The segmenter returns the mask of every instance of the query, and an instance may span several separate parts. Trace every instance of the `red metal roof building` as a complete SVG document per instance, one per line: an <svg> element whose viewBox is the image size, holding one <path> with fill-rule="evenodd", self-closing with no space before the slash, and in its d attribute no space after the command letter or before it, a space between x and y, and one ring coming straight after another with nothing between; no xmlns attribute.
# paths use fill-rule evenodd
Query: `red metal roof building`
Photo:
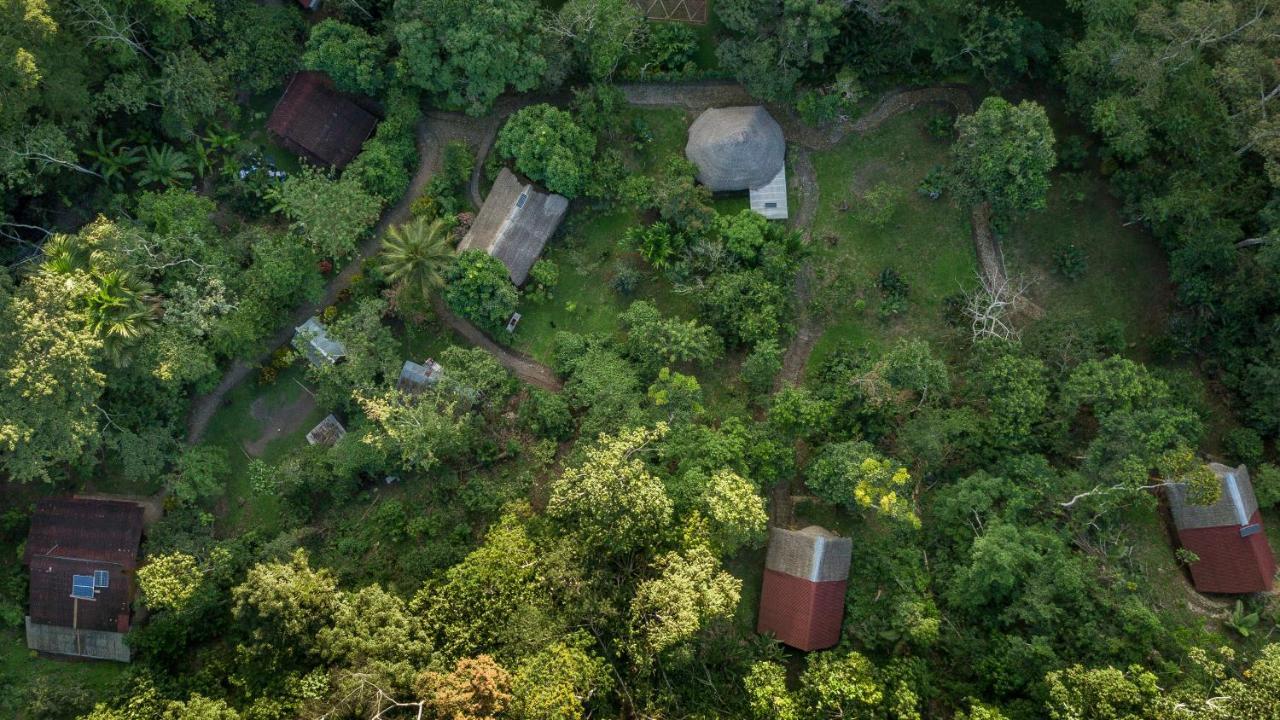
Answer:
<svg viewBox="0 0 1280 720"><path fill-rule="evenodd" d="M821 650L835 646L839 642L851 556L851 539L839 537L817 526L811 526L799 531L772 527L766 561L757 631L772 634L785 644L803 651Z"/></svg>
<svg viewBox="0 0 1280 720"><path fill-rule="evenodd" d="M30 570L29 613L26 619L28 648L41 652L126 661L131 657L123 638L130 626L130 605L133 593L133 578L143 526L143 507L133 503L106 500L65 498L40 500L35 507L23 560Z"/></svg>
<svg viewBox="0 0 1280 720"><path fill-rule="evenodd" d="M372 133L377 123L376 117L357 103L334 88L331 79L321 73L303 71L294 75L268 120L267 127L281 145L316 164L342 168L358 155L364 142Z"/></svg>
<svg viewBox="0 0 1280 720"><path fill-rule="evenodd" d="M1263 528L1257 502L1246 467L1242 465L1234 469L1217 463L1208 466L1219 478L1221 490L1218 500L1210 505L1197 505L1191 502L1185 485L1172 485L1165 490L1180 544L1199 558L1189 566L1193 582L1198 591L1209 593L1238 594L1269 591L1273 589L1277 566Z"/></svg>

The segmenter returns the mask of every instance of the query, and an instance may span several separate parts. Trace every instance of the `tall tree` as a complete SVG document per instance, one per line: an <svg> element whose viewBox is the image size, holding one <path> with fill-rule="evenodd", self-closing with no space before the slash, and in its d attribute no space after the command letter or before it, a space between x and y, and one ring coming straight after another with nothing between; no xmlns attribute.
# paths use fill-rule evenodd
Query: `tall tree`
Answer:
<svg viewBox="0 0 1280 720"><path fill-rule="evenodd" d="M1050 172L1056 161L1053 132L1043 107L1027 99L1014 106L1000 97L992 96L985 99L976 112L959 118L956 124L958 137L951 150L955 167L955 188L958 199L967 204L987 203L999 217L1027 210L1042 209L1046 206Z"/></svg>
<svg viewBox="0 0 1280 720"><path fill-rule="evenodd" d="M417 218L407 223L390 227L383 238L383 247L378 259L378 267L391 283L401 286L424 301L445 285L444 272L452 261L454 252L449 228L443 219L428 221L422 218Z"/></svg>

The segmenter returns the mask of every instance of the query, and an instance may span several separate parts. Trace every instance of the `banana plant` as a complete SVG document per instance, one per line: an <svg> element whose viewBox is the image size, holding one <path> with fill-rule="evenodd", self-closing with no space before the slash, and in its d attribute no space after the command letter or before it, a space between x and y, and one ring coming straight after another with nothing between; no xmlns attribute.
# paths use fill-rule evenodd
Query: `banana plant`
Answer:
<svg viewBox="0 0 1280 720"><path fill-rule="evenodd" d="M1242 637L1248 638L1261 619L1258 612L1246 613L1242 601L1237 599L1233 612L1224 622L1225 626L1232 629Z"/></svg>

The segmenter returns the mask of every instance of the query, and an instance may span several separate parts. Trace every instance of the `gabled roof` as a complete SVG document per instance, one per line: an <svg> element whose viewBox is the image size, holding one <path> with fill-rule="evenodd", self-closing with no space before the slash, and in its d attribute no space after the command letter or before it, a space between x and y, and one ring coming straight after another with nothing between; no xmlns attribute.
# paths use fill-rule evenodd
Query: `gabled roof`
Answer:
<svg viewBox="0 0 1280 720"><path fill-rule="evenodd" d="M846 589L851 559L851 539L839 537L816 525L797 531L771 527L761 596L757 632L772 633L783 643L804 651L826 649L839 643Z"/></svg>
<svg viewBox="0 0 1280 720"><path fill-rule="evenodd" d="M784 168L785 142L781 127L761 105L706 109L690 126L685 154L699 169L697 180L714 192L738 191L765 188Z"/></svg>
<svg viewBox="0 0 1280 720"><path fill-rule="evenodd" d="M1186 485L1181 483L1173 484L1167 487L1168 502L1177 528L1181 529L1227 526L1244 527L1257 510L1258 506L1247 468L1244 464L1234 469L1218 463L1211 463L1209 467L1219 479L1220 491L1217 501L1209 505L1197 505L1191 502Z"/></svg>
<svg viewBox="0 0 1280 720"><path fill-rule="evenodd" d="M302 325L295 328L295 335L292 343L295 348L306 355L312 364L318 365L335 363L346 356L345 346L340 342L333 339L327 334L327 330L316 317L312 316Z"/></svg>
<svg viewBox="0 0 1280 720"><path fill-rule="evenodd" d="M1193 584L1200 592L1223 593L1248 593L1269 591L1273 588L1277 567L1265 533L1247 468L1243 465L1233 468L1217 463L1208 465L1218 478L1220 485L1219 499L1208 505L1197 505L1190 502L1185 484L1173 484L1165 488L1179 543L1199 558L1189 566Z"/></svg>
<svg viewBox="0 0 1280 720"><path fill-rule="evenodd" d="M842 538L818 526L810 526L797 531L775 527L770 529L770 538L766 558L766 568L814 582L846 580L850 569L852 541L848 538Z"/></svg>
<svg viewBox="0 0 1280 720"><path fill-rule="evenodd" d="M269 118L267 127L285 147L317 164L342 168L358 155L364 142L372 133L378 121L374 116L351 99L334 89L331 80L322 73L303 71L293 77Z"/></svg>
<svg viewBox="0 0 1280 720"><path fill-rule="evenodd" d="M568 208L568 200L562 196L540 190L531 184L520 181L508 168L502 168L477 217L458 248L458 252L475 249L482 250L504 262L512 282L518 286L524 283L534 262L538 259L547 241L558 227Z"/></svg>

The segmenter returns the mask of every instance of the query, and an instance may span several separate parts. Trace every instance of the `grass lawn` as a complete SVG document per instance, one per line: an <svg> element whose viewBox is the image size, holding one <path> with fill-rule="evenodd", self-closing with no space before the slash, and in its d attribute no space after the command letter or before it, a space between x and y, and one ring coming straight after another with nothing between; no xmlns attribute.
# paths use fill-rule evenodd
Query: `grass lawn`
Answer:
<svg viewBox="0 0 1280 720"><path fill-rule="evenodd" d="M242 444L259 438L266 429L263 422L253 417L251 406L255 399L263 397L266 410L276 409L297 401L303 392L305 365L300 361L280 373L275 383L262 387L254 377L229 392L226 403L211 420L205 439L206 444L225 448L231 467L231 473L226 492L227 507L218 520L219 535L230 536L247 527L253 527L269 533L277 527L280 519L280 501L276 496L255 494L251 489L248 468L251 460ZM305 434L329 412L326 408L315 407L294 432L268 443L260 459L274 465L291 450L305 443Z"/></svg>
<svg viewBox="0 0 1280 720"><path fill-rule="evenodd" d="M58 708L44 707L42 717L70 718L91 710L94 702L106 700L112 696L119 682L124 678L129 666L123 663L52 659L36 655L27 649L23 632L19 629L0 630L0 715L17 720L34 717L35 706L55 702Z"/></svg>
<svg viewBox="0 0 1280 720"><path fill-rule="evenodd" d="M928 172L945 161L949 142L929 136L924 126L934 110L919 110L898 116L867 137L849 137L830 151L812 154L821 195L813 226L814 268L820 272L815 294L829 296L833 314L811 357L809 367L817 367L839 342L850 341L881 347L904 335L936 340L950 333L943 320L943 299L973 282L976 265L967 213L944 200L932 201L917 194L916 187ZM910 286L907 311L885 323L876 317L880 296L875 283L882 269L892 266ZM876 225L859 212L864 192L883 183L897 191L899 199L888 221ZM856 308L857 300L865 302L865 309Z"/></svg>
<svg viewBox="0 0 1280 720"><path fill-rule="evenodd" d="M1047 210L1031 214L1014 222L1001 241L1010 275L1022 274L1036 282L1031 291L1034 300L1048 313L1076 315L1094 326L1113 321L1123 323L1126 338L1137 356L1144 359L1152 338L1163 331L1172 294L1164 252L1153 238L1138 229L1124 227L1116 202L1109 194L1104 179L1087 172L1055 176ZM1054 272L1054 254L1069 243L1082 250L1087 264L1083 276L1071 281Z"/></svg>

